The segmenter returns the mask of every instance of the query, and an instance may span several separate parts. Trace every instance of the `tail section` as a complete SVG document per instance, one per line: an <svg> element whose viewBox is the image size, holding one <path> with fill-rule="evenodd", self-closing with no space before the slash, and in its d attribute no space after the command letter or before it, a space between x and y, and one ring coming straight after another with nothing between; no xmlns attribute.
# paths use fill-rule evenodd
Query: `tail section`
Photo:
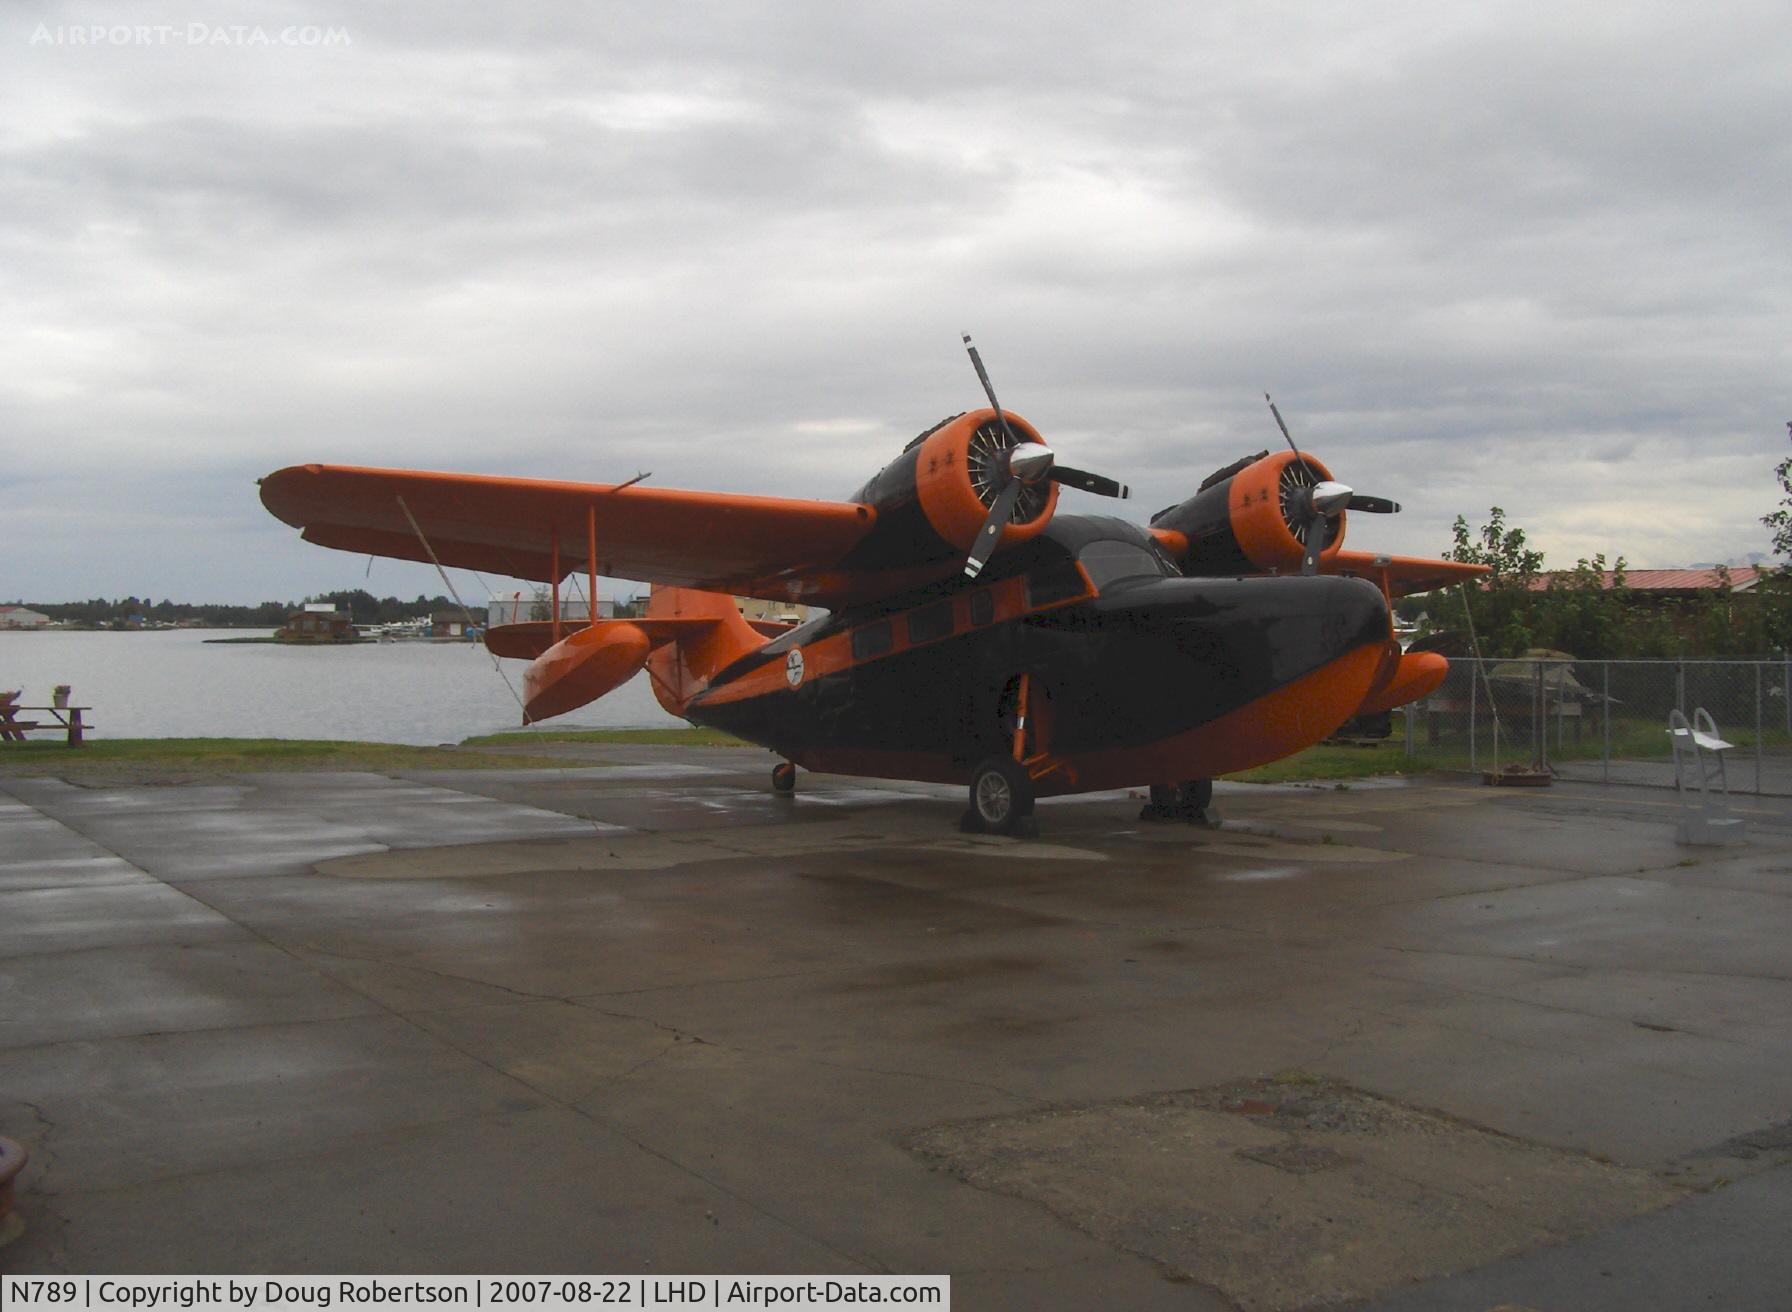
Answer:
<svg viewBox="0 0 1792 1312"><path fill-rule="evenodd" d="M677 625L665 625L677 635L651 652L647 664L656 697L668 713L682 718L690 700L704 690L717 673L768 641L742 616L732 596L686 588L654 585L644 619L651 621L679 621Z"/></svg>
<svg viewBox="0 0 1792 1312"><path fill-rule="evenodd" d="M524 676L524 724L533 723L570 712L619 688L644 667L649 669L656 697L668 712L682 717L685 705L724 667L767 641L744 620L729 596L678 588L655 588L647 615L639 618L599 620L579 628L535 621L494 627L487 632L487 647L496 655L530 660Z"/></svg>

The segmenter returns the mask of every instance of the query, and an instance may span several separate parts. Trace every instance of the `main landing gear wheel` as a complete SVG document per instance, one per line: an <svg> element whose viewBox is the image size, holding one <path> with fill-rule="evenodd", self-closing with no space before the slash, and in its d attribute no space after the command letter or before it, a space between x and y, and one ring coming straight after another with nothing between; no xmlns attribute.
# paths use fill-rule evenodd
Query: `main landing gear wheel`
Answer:
<svg viewBox="0 0 1792 1312"><path fill-rule="evenodd" d="M1029 836L1037 830L1033 820L1034 794L1031 781L1024 769L1010 757L998 756L984 759L973 771L969 791L970 806L965 816L963 827L967 832Z"/></svg>
<svg viewBox="0 0 1792 1312"><path fill-rule="evenodd" d="M1191 823L1207 823L1206 811L1212 800L1213 784L1211 779L1189 780L1179 785L1151 785L1149 792L1150 801L1140 812L1140 820L1185 821Z"/></svg>
<svg viewBox="0 0 1792 1312"><path fill-rule="evenodd" d="M771 777L773 793L784 796L793 795L796 782L796 767L791 762L781 762L773 768Z"/></svg>

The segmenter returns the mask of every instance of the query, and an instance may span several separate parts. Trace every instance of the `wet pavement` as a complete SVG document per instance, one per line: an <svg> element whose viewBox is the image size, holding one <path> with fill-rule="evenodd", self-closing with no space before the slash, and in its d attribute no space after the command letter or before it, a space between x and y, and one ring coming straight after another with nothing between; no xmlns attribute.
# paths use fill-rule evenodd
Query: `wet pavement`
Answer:
<svg viewBox="0 0 1792 1312"><path fill-rule="evenodd" d="M0 1131L34 1151L18 1190L27 1233L0 1253L5 1271L951 1272L957 1307L1171 1308L1784 1306L1792 1152L1792 802L1738 797L1751 842L1726 850L1675 847L1673 795L1646 788L1488 789L1460 780L1322 787L1219 785L1219 828L1142 824L1125 794L1044 802L1033 842L960 835L956 790L802 775L795 800L771 796L763 752L606 746L598 769L247 775L163 787L0 777Z"/></svg>

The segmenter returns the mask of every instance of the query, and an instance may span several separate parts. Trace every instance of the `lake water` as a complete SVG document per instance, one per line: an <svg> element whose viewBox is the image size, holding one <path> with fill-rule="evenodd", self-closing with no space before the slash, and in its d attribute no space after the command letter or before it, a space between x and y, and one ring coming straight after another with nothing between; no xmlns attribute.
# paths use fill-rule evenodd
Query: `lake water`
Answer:
<svg viewBox="0 0 1792 1312"><path fill-rule="evenodd" d="M206 638L252 636L250 631L171 630L138 632L53 631L0 633L0 690L22 689L25 704L49 705L55 684L71 684L73 704L90 706L95 738L182 737L313 738L421 744L453 743L471 735L518 729L522 712L484 648L476 644L411 642L369 643L322 647L275 644L207 644ZM679 726L655 701L645 673L594 704L545 724L546 729ZM520 695L525 662L504 660L500 664Z"/></svg>

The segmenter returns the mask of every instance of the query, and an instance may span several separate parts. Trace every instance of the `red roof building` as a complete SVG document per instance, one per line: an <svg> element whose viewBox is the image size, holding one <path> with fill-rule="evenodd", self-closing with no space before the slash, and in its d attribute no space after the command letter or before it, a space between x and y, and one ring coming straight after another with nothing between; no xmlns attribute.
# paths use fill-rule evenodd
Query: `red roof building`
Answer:
<svg viewBox="0 0 1792 1312"><path fill-rule="evenodd" d="M1695 598L1700 592L1717 590L1723 586L1723 572L1716 568L1689 568L1685 569L1625 570L1623 577L1625 586L1634 593L1665 599ZM1741 593L1752 589L1760 579L1757 571L1751 566L1740 566L1727 570L1732 593ZM1575 574L1571 570L1540 574L1530 582L1530 591L1544 591L1556 579L1565 584L1573 581ZM1605 571L1601 577L1603 586L1610 590L1615 584L1617 571Z"/></svg>

